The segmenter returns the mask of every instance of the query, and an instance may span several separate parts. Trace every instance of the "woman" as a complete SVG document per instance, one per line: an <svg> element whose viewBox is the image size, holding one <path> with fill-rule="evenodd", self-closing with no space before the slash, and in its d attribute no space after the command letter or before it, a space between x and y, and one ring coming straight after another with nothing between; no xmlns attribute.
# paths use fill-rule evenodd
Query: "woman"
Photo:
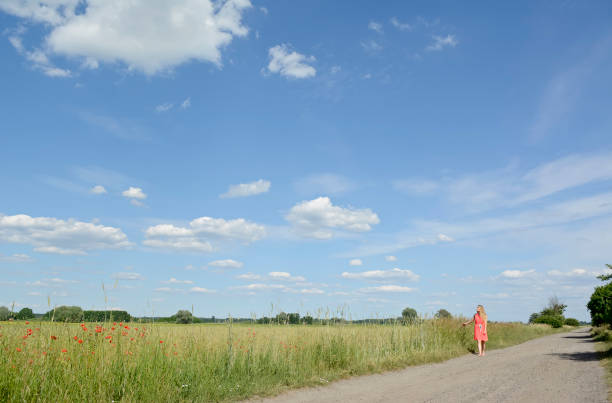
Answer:
<svg viewBox="0 0 612 403"><path fill-rule="evenodd" d="M473 316L472 320L463 323L463 327L473 322L474 322L474 340L476 340L478 345L479 356L485 356L485 344L488 340L487 331L487 315L482 305L478 305L476 314Z"/></svg>

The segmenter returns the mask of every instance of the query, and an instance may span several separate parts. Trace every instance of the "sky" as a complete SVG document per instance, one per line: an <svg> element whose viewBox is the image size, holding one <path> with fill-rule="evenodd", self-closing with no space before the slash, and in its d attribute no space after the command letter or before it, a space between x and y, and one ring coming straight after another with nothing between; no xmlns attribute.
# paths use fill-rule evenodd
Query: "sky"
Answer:
<svg viewBox="0 0 612 403"><path fill-rule="evenodd" d="M555 295L568 306L566 316L590 320L585 306L612 252L612 8L608 1L525 1L501 3L330 1L275 2L240 0L133 0L0 0L0 305L43 312L60 305L77 305L87 309L125 309L133 315L170 315L184 308L201 317L259 317L284 312L353 318L399 316L406 306L428 316L443 308L456 315L471 315L483 303L491 320L525 321Z"/></svg>

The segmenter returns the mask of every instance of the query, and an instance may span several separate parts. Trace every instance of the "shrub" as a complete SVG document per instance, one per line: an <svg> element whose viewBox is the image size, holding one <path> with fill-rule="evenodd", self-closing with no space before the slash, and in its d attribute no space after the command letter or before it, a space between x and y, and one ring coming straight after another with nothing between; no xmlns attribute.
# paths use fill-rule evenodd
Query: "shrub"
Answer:
<svg viewBox="0 0 612 403"><path fill-rule="evenodd" d="M32 309L25 307L27 308L23 308L17 313L16 318L16 319L21 320L25 320L29 319L34 318L34 315Z"/></svg>
<svg viewBox="0 0 612 403"><path fill-rule="evenodd" d="M11 315L9 310L7 307L1 306L0 309L0 321L4 321L8 320Z"/></svg>
<svg viewBox="0 0 612 403"><path fill-rule="evenodd" d="M450 312L445 309L440 309L435 315L436 318L441 319L447 319L452 318L452 316Z"/></svg>
<svg viewBox="0 0 612 403"><path fill-rule="evenodd" d="M83 312L84 316L84 321L89 322L103 322L108 320L124 322L128 322L132 319L128 312L124 311L114 310L99 311L87 310Z"/></svg>
<svg viewBox="0 0 612 403"><path fill-rule="evenodd" d="M175 315L177 324L189 324L193 322L193 316L191 312L187 310L180 310Z"/></svg>
<svg viewBox="0 0 612 403"><path fill-rule="evenodd" d="M408 307L407 307L403 309L402 314L402 318L405 322L412 323L416 321L418 317L417 311L415 309Z"/></svg>
<svg viewBox="0 0 612 403"><path fill-rule="evenodd" d="M565 325L570 326L580 326L580 324L578 320L573 318L566 318L565 321Z"/></svg>
<svg viewBox="0 0 612 403"><path fill-rule="evenodd" d="M587 305L591 315L592 323L595 326L599 326L604 324L608 324L612 325L612 282L602 286L596 287ZM606 281L612 279L612 274L598 276L599 280ZM609 269L612 269L612 265L607 265Z"/></svg>
<svg viewBox="0 0 612 403"><path fill-rule="evenodd" d="M50 320L52 319L57 322L74 322L72 323L82 322L84 317L83 311L80 307L76 306L60 306L46 313L43 316L44 319Z"/></svg>
<svg viewBox="0 0 612 403"><path fill-rule="evenodd" d="M532 323L541 323L550 325L554 328L558 328L562 327L565 321L562 315L541 315Z"/></svg>

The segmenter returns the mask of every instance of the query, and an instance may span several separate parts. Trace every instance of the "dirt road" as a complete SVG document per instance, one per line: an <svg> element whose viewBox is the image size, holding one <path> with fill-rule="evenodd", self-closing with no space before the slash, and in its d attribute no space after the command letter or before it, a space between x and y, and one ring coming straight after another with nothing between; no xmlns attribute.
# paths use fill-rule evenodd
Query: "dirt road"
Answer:
<svg viewBox="0 0 612 403"><path fill-rule="evenodd" d="M607 389L603 369L600 364L587 328L571 332L547 336L505 349L487 352L485 357L468 355L437 364L424 365L378 375L369 375L336 382L324 387L299 389L270 399L253 401L267 402L471 402L607 402Z"/></svg>

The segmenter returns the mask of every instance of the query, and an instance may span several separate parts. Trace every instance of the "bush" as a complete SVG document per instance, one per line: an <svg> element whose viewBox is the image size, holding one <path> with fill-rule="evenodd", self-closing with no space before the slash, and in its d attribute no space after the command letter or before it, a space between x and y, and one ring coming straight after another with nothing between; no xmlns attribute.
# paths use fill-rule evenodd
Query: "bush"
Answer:
<svg viewBox="0 0 612 403"><path fill-rule="evenodd" d="M595 326L606 324L612 325L612 282L602 286L596 287L587 305L591 315L592 323ZM599 280L606 281L612 279L612 274L598 276ZM612 265L607 265L609 269L612 269Z"/></svg>
<svg viewBox="0 0 612 403"><path fill-rule="evenodd" d="M25 307L27 308L23 308L17 313L16 318L16 319L21 320L25 320L29 319L34 318L34 315L32 309Z"/></svg>
<svg viewBox="0 0 612 403"><path fill-rule="evenodd" d="M566 318L565 321L565 325L570 326L580 326L580 324L578 320L573 318Z"/></svg>
<svg viewBox="0 0 612 403"><path fill-rule="evenodd" d="M128 322L131 321L131 317L128 312L124 311L114 310L99 311L87 310L83 312L84 316L84 321L89 322L104 322L108 320L124 322Z"/></svg>
<svg viewBox="0 0 612 403"><path fill-rule="evenodd" d="M412 323L416 321L418 317L417 311L415 309L408 307L406 307L402 312L402 318L405 322Z"/></svg>
<svg viewBox="0 0 612 403"><path fill-rule="evenodd" d="M48 320L52 319L57 322L70 322L75 323L82 322L84 317L83 311L80 307L76 306L61 306L44 314L43 318Z"/></svg>
<svg viewBox="0 0 612 403"><path fill-rule="evenodd" d="M3 306L1 306L0 309L0 321L4 321L8 320L11 315L11 314L8 308Z"/></svg>
<svg viewBox="0 0 612 403"><path fill-rule="evenodd" d="M541 323L550 325L554 328L558 328L562 327L565 321L562 315L541 315L532 323Z"/></svg>
<svg viewBox="0 0 612 403"><path fill-rule="evenodd" d="M436 318L441 319L448 319L452 318L452 316L450 312L445 309L440 309L435 315Z"/></svg>
<svg viewBox="0 0 612 403"><path fill-rule="evenodd" d="M193 323L193 316L191 312L187 310L180 310L175 315L177 324L188 324Z"/></svg>

